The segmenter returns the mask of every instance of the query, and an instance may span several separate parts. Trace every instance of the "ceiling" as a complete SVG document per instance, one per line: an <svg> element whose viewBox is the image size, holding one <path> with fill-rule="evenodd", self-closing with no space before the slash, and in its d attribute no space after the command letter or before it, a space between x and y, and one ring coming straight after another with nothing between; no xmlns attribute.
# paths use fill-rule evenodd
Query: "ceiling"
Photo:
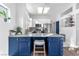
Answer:
<svg viewBox="0 0 79 59"><path fill-rule="evenodd" d="M56 19L57 16L66 9L72 5L72 3L27 3L26 6L28 12L30 16L30 17L35 19L39 18L42 19L40 18L44 19L48 18L49 19ZM39 7L50 7L50 9L47 14L43 15L45 14L38 14L37 9Z"/></svg>

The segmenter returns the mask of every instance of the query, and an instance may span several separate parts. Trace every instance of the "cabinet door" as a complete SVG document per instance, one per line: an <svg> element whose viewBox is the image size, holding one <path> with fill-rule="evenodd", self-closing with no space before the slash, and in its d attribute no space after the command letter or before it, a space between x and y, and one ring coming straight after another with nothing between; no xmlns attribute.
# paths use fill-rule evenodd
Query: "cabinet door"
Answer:
<svg viewBox="0 0 79 59"><path fill-rule="evenodd" d="M60 47L59 45L60 52L60 56L63 56L64 53L62 52L64 51L63 47L64 37L59 37L59 41L60 45L59 43Z"/></svg>
<svg viewBox="0 0 79 59"><path fill-rule="evenodd" d="M28 37L19 37L19 56L30 56L31 54L30 50L30 46L31 42L30 44L31 40L30 42L31 39Z"/></svg>
<svg viewBox="0 0 79 59"><path fill-rule="evenodd" d="M51 37L49 38L48 39L48 55L51 56L59 56L59 41L57 37Z"/></svg>
<svg viewBox="0 0 79 59"><path fill-rule="evenodd" d="M9 37L9 55L12 56L17 56L18 54L18 38L14 37Z"/></svg>

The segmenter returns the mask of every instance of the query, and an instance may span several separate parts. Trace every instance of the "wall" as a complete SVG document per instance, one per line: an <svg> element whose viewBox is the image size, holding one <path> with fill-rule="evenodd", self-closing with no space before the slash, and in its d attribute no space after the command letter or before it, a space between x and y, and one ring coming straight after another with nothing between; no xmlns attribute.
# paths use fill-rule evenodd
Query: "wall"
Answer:
<svg viewBox="0 0 79 59"><path fill-rule="evenodd" d="M8 52L8 41L9 29L7 23L5 23L3 17L0 17L0 55L7 55L8 54L7 50Z"/></svg>
<svg viewBox="0 0 79 59"><path fill-rule="evenodd" d="M74 7L76 5L74 4L70 7L69 8L73 7L72 8L72 12L67 14L62 17L61 16L59 22L60 20L60 34L65 34L65 38L64 47L71 47L76 48L76 20L75 16L76 12L75 14L76 11ZM65 21L67 20L67 17L71 16L69 15L75 15L73 17L74 23L75 21L75 26L71 27L65 27L65 23L66 25Z"/></svg>
<svg viewBox="0 0 79 59"><path fill-rule="evenodd" d="M6 6L10 9L11 15L11 20L9 24L9 28L11 29L15 29L17 26L21 26L22 28L26 28L28 23L29 23L29 15L26 8L26 4L24 3L5 3Z"/></svg>
<svg viewBox="0 0 79 59"><path fill-rule="evenodd" d="M65 38L64 47L75 47L76 41L75 43L76 37L76 32L74 31L77 31L73 28L68 27L66 28L61 28L60 30L60 34L65 34Z"/></svg>
<svg viewBox="0 0 79 59"><path fill-rule="evenodd" d="M77 39L76 43L78 48L79 46L79 11L77 15L76 13L76 41Z"/></svg>
<svg viewBox="0 0 79 59"><path fill-rule="evenodd" d="M11 21L10 21L8 25L9 29L15 29L16 25L16 3L5 3L5 4L10 10Z"/></svg>
<svg viewBox="0 0 79 59"><path fill-rule="evenodd" d="M33 19L32 24L33 27L36 23L42 24L49 23L51 23L51 19L42 19L38 18L40 19Z"/></svg>
<svg viewBox="0 0 79 59"><path fill-rule="evenodd" d="M64 47L76 47L76 29L73 27L60 27L60 34L65 34L65 38ZM61 24L63 24L62 22Z"/></svg>
<svg viewBox="0 0 79 59"><path fill-rule="evenodd" d="M9 30L14 29L16 26L16 4L10 3L12 4L5 3L7 4L3 4L10 10L11 14L10 17L11 15L11 21L9 22L4 22L4 18L2 17L0 17L0 55L8 55L8 42Z"/></svg>
<svg viewBox="0 0 79 59"><path fill-rule="evenodd" d="M16 11L16 20L17 26L18 26L22 27L22 31L24 35L24 33L26 28L28 28L29 22L29 15L26 8L26 4L22 3L18 3L17 5L16 3L16 8L17 6Z"/></svg>

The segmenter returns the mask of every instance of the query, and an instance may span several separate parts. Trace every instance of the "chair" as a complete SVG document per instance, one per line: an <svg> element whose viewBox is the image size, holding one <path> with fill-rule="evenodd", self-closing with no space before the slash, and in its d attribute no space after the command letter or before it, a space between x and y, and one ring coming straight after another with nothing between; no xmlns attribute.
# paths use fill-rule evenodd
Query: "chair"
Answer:
<svg viewBox="0 0 79 59"><path fill-rule="evenodd" d="M45 50L45 41L43 40L35 40L34 43L34 47L33 51L34 49L33 54L35 56L44 55L45 56L46 55Z"/></svg>

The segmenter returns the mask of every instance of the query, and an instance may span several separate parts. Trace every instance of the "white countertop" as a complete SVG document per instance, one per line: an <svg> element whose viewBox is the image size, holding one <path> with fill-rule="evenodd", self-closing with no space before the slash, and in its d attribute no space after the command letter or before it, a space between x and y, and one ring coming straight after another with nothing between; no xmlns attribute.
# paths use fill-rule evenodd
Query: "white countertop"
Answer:
<svg viewBox="0 0 79 59"><path fill-rule="evenodd" d="M8 37L64 37L64 36L56 34L50 34L52 33L48 34L33 34L21 35L11 35Z"/></svg>

